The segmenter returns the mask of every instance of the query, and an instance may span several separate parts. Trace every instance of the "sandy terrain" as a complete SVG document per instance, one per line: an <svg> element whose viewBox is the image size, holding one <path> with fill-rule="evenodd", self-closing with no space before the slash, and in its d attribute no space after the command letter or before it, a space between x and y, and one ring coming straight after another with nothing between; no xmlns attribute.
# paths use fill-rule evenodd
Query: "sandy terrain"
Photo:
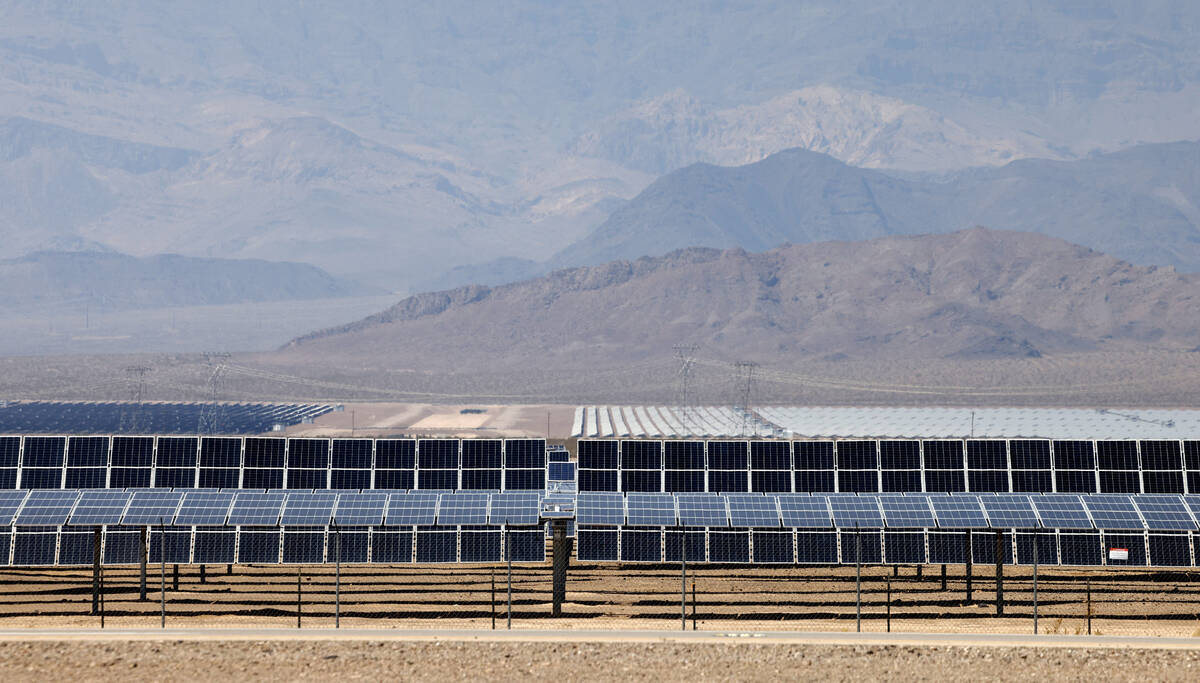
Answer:
<svg viewBox="0 0 1200 683"><path fill-rule="evenodd" d="M569 437L574 417L575 405L499 405L478 403L474 404L442 405L423 403L373 403L345 403L342 411L326 413L311 424L295 425L287 430L288 436L356 436L361 437L395 435L440 436L467 438L505 437L510 438L527 437L542 438L547 436L548 415L552 438L560 439Z"/></svg>

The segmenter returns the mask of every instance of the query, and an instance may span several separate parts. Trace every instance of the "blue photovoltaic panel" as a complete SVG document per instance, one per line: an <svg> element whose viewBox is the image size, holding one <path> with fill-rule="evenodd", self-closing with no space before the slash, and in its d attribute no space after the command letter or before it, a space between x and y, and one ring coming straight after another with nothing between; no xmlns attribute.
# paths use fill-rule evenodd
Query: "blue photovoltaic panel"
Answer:
<svg viewBox="0 0 1200 683"><path fill-rule="evenodd" d="M945 528L988 528L990 525L981 505L979 496L967 495L935 495L929 497L938 526Z"/></svg>
<svg viewBox="0 0 1200 683"><path fill-rule="evenodd" d="M1082 501L1091 515L1095 528L1102 529L1137 530L1146 528L1129 495L1115 495L1095 494L1081 496Z"/></svg>
<svg viewBox="0 0 1200 683"><path fill-rule="evenodd" d="M848 495L844 496L829 496L829 502L835 526L845 529L862 528L882 528L884 524L876 496L859 496Z"/></svg>
<svg viewBox="0 0 1200 683"><path fill-rule="evenodd" d="M727 498L730 514L730 525L734 527L778 527L781 523L776 498L769 495L743 494L722 494Z"/></svg>
<svg viewBox="0 0 1200 683"><path fill-rule="evenodd" d="M0 527L6 527L11 525L14 517L21 504L30 492L22 490L0 490Z"/></svg>
<svg viewBox="0 0 1200 683"><path fill-rule="evenodd" d="M928 501L928 497L923 495L882 495L880 500L886 525L890 528L931 528L937 525Z"/></svg>
<svg viewBox="0 0 1200 683"><path fill-rule="evenodd" d="M29 496L13 523L18 526L55 526L65 524L75 502L79 495L79 490L37 490L30 492Z"/></svg>
<svg viewBox="0 0 1200 683"><path fill-rule="evenodd" d="M119 490L89 490L83 492L75 506L68 524L74 526L93 526L110 524L114 525L119 524L132 493Z"/></svg>
<svg viewBox="0 0 1200 683"><path fill-rule="evenodd" d="M149 491L138 491L134 493L121 523L125 525L154 525L170 523L174 520L177 511L183 498L183 493L178 491L167 491L151 490Z"/></svg>
<svg viewBox="0 0 1200 683"><path fill-rule="evenodd" d="M824 496L813 496L798 494L781 494L777 496L779 504L783 526L791 528L829 528L833 526L827 500Z"/></svg>
<svg viewBox="0 0 1200 683"><path fill-rule="evenodd" d="M247 493L243 492L236 495L234 502L229 515L228 524L232 526L278 526L283 505L287 494L277 492L273 493Z"/></svg>
<svg viewBox="0 0 1200 683"><path fill-rule="evenodd" d="M412 493L394 493L390 495L386 517L386 525L391 526L399 526L418 525L429 526L435 524L437 511L438 493L414 492Z"/></svg>
<svg viewBox="0 0 1200 683"><path fill-rule="evenodd" d="M485 493L458 493L442 494L440 498L438 517L438 524L442 526L469 525L486 525L488 520L487 512L489 499L489 494Z"/></svg>
<svg viewBox="0 0 1200 683"><path fill-rule="evenodd" d="M234 498L234 494L229 492L205 492L187 491L184 496L175 520L175 526L217 526L225 524L228 516L229 510Z"/></svg>
<svg viewBox="0 0 1200 683"><path fill-rule="evenodd" d="M491 494L490 501L490 525L533 525L538 523L540 518L540 496L535 492L505 492Z"/></svg>
<svg viewBox="0 0 1200 683"><path fill-rule="evenodd" d="M388 494L380 492L371 492L346 492L340 493L333 517L333 521L339 526L377 526L382 524L388 500Z"/></svg>
<svg viewBox="0 0 1200 683"><path fill-rule="evenodd" d="M1030 497L1035 509L1042 521L1042 526L1048 528L1071 529L1090 529L1094 527L1078 495L1054 494L1034 495Z"/></svg>
<svg viewBox="0 0 1200 683"><path fill-rule="evenodd" d="M575 478L575 463L567 462L551 462L548 466L548 479L554 481L573 481Z"/></svg>
<svg viewBox="0 0 1200 683"><path fill-rule="evenodd" d="M1154 530L1198 530L1197 525L1180 495L1158 495L1146 494L1133 496L1135 505L1141 513L1149 529Z"/></svg>
<svg viewBox="0 0 1200 683"><path fill-rule="evenodd" d="M673 526L677 524L677 519L674 496L670 494L638 493L629 493L627 499L627 512L629 525Z"/></svg>
<svg viewBox="0 0 1200 683"><path fill-rule="evenodd" d="M337 494L332 492L316 492L312 493L289 493L280 519L280 526L326 526L330 524L337 498Z"/></svg>
<svg viewBox="0 0 1200 683"><path fill-rule="evenodd" d="M1030 496L1024 495L1002 495L980 495L980 501L988 517L991 528L1037 528L1041 526L1030 500Z"/></svg>
<svg viewBox="0 0 1200 683"><path fill-rule="evenodd" d="M726 500L722 496L712 493L696 493L694 494L677 494L676 499L678 508L679 522L684 526L707 527L729 527L729 517Z"/></svg>
<svg viewBox="0 0 1200 683"><path fill-rule="evenodd" d="M576 520L578 524L611 525L621 525L625 523L625 515L624 498L620 493L602 492L581 492L578 496L576 506Z"/></svg>

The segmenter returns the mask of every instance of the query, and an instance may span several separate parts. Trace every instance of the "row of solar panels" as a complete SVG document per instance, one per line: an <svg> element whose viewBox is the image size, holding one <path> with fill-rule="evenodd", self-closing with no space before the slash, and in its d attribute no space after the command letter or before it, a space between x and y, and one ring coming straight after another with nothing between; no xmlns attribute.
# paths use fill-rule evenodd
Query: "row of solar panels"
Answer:
<svg viewBox="0 0 1200 683"><path fill-rule="evenodd" d="M574 507L574 519L579 525L792 528L1029 528L1193 531L1200 528L1200 495L1118 494L893 494L632 494L581 492L573 502L566 493L555 496L562 517L568 517ZM176 490L50 490L0 491L0 527L126 525L243 526L512 525L537 525L542 511L542 492L316 491Z"/></svg>
<svg viewBox="0 0 1200 683"><path fill-rule="evenodd" d="M410 527L384 527L349 531L302 531L168 528L165 534L152 527L145 550L149 563L197 564L356 563L400 564L419 563L495 563L510 559L514 562L541 562L545 560L545 540L541 529L414 529ZM95 541L94 531L64 527L52 530L0 530L0 565L25 566L67 566L90 565L94 563ZM101 533L102 564L137 564L142 560L141 531L111 527Z"/></svg>
<svg viewBox="0 0 1200 683"><path fill-rule="evenodd" d="M579 530L576 550L578 560L588 562L680 562L682 539L686 538L687 562L769 564L852 564L858 561L869 564L965 564L969 561L988 565L996 563L997 544L996 533L1001 533L999 548L1003 564L1093 566L1195 567L1200 556L1200 533L1069 531L1008 532L902 531L867 530L855 531L708 530L680 532L671 529L623 528ZM1124 552L1110 555L1113 548Z"/></svg>
<svg viewBox="0 0 1200 683"><path fill-rule="evenodd" d="M337 492L325 491L153 490L126 491L107 489L64 490L0 491L0 527L124 525L295 527L299 526L377 526L538 525L542 495L537 492L483 492L371 491Z"/></svg>
<svg viewBox="0 0 1200 683"><path fill-rule="evenodd" d="M656 492L855 492L860 493L933 492L1200 493L1200 441L1126 441L1004 440L971 440L699 441L583 440L578 444L579 490L586 491Z"/></svg>
<svg viewBox="0 0 1200 683"><path fill-rule="evenodd" d="M601 525L778 528L924 528L983 529L1032 528L1190 531L1200 529L1200 495L1033 494L883 494L632 494L579 492L576 507L576 522L580 525Z"/></svg>
<svg viewBox="0 0 1200 683"><path fill-rule="evenodd" d="M0 404L0 433L50 433L61 432L85 434L107 433L140 434L202 432L228 434L269 432L277 425L288 426L311 420L335 409L331 405L309 404L209 403L166 403L21 401Z"/></svg>

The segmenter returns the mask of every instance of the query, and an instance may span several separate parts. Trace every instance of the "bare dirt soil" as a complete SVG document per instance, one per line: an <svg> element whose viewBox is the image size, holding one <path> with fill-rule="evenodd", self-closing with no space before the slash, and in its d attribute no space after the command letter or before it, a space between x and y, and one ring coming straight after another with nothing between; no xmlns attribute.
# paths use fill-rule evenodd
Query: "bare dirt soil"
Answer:
<svg viewBox="0 0 1200 683"><path fill-rule="evenodd" d="M982 633L1033 634L1033 594L1030 567L1004 567L1004 616L996 616L994 567L974 567L969 602L963 567L950 567L944 591L938 566L917 568L864 567L858 593L854 567L761 567L704 565L687 568L687 628L702 631L856 631L856 604L863 632ZM343 566L338 582L334 566L234 566L208 566L203 582L196 566L181 566L178 589L174 587L173 566L166 566L167 627L223 627L296 628L298 615L304 628L333 628L337 612L343 628L418 629L486 629L506 626L508 581L505 567L471 565ZM1087 634L1090 608L1092 635L1195 637L1200 646L1200 576L1195 573L1041 568L1038 589L1038 631L1044 634ZM579 629L669 630L680 628L682 583L678 565L621 565L574 563L570 569L561 617L551 616L551 570L549 564L513 565L512 624L515 629ZM0 629L100 627L100 615L93 614L91 568L10 568L0 570ZM109 628L159 628L161 568L149 566L146 601L140 601L137 567L104 569L105 626Z"/></svg>
<svg viewBox="0 0 1200 683"><path fill-rule="evenodd" d="M324 641L201 642L180 640L164 642L0 642L0 679L7 681L82 680L165 681L205 679L214 680L414 680L491 681L543 680L564 681L603 680L824 680L845 681L902 679L921 680L1195 680L1200 667L1200 652L1193 650L1072 649L954 647L643 643L358 642Z"/></svg>

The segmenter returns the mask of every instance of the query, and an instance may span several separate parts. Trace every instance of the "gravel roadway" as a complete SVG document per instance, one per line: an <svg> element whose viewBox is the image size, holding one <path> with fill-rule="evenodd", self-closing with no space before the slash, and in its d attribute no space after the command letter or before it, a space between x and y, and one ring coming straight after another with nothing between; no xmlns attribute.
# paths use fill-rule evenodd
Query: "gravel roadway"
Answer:
<svg viewBox="0 0 1200 683"><path fill-rule="evenodd" d="M923 680L1196 680L1200 675L1200 649L1123 648L856 644L841 645L734 641L728 642L512 642L455 638L424 640L390 639L306 639L298 633L296 639L231 640L184 638L162 640L52 639L0 641L0 681L85 680L157 681L192 680L362 680L405 679L449 681L584 680L795 680L798 676L835 681L882 679Z"/></svg>

